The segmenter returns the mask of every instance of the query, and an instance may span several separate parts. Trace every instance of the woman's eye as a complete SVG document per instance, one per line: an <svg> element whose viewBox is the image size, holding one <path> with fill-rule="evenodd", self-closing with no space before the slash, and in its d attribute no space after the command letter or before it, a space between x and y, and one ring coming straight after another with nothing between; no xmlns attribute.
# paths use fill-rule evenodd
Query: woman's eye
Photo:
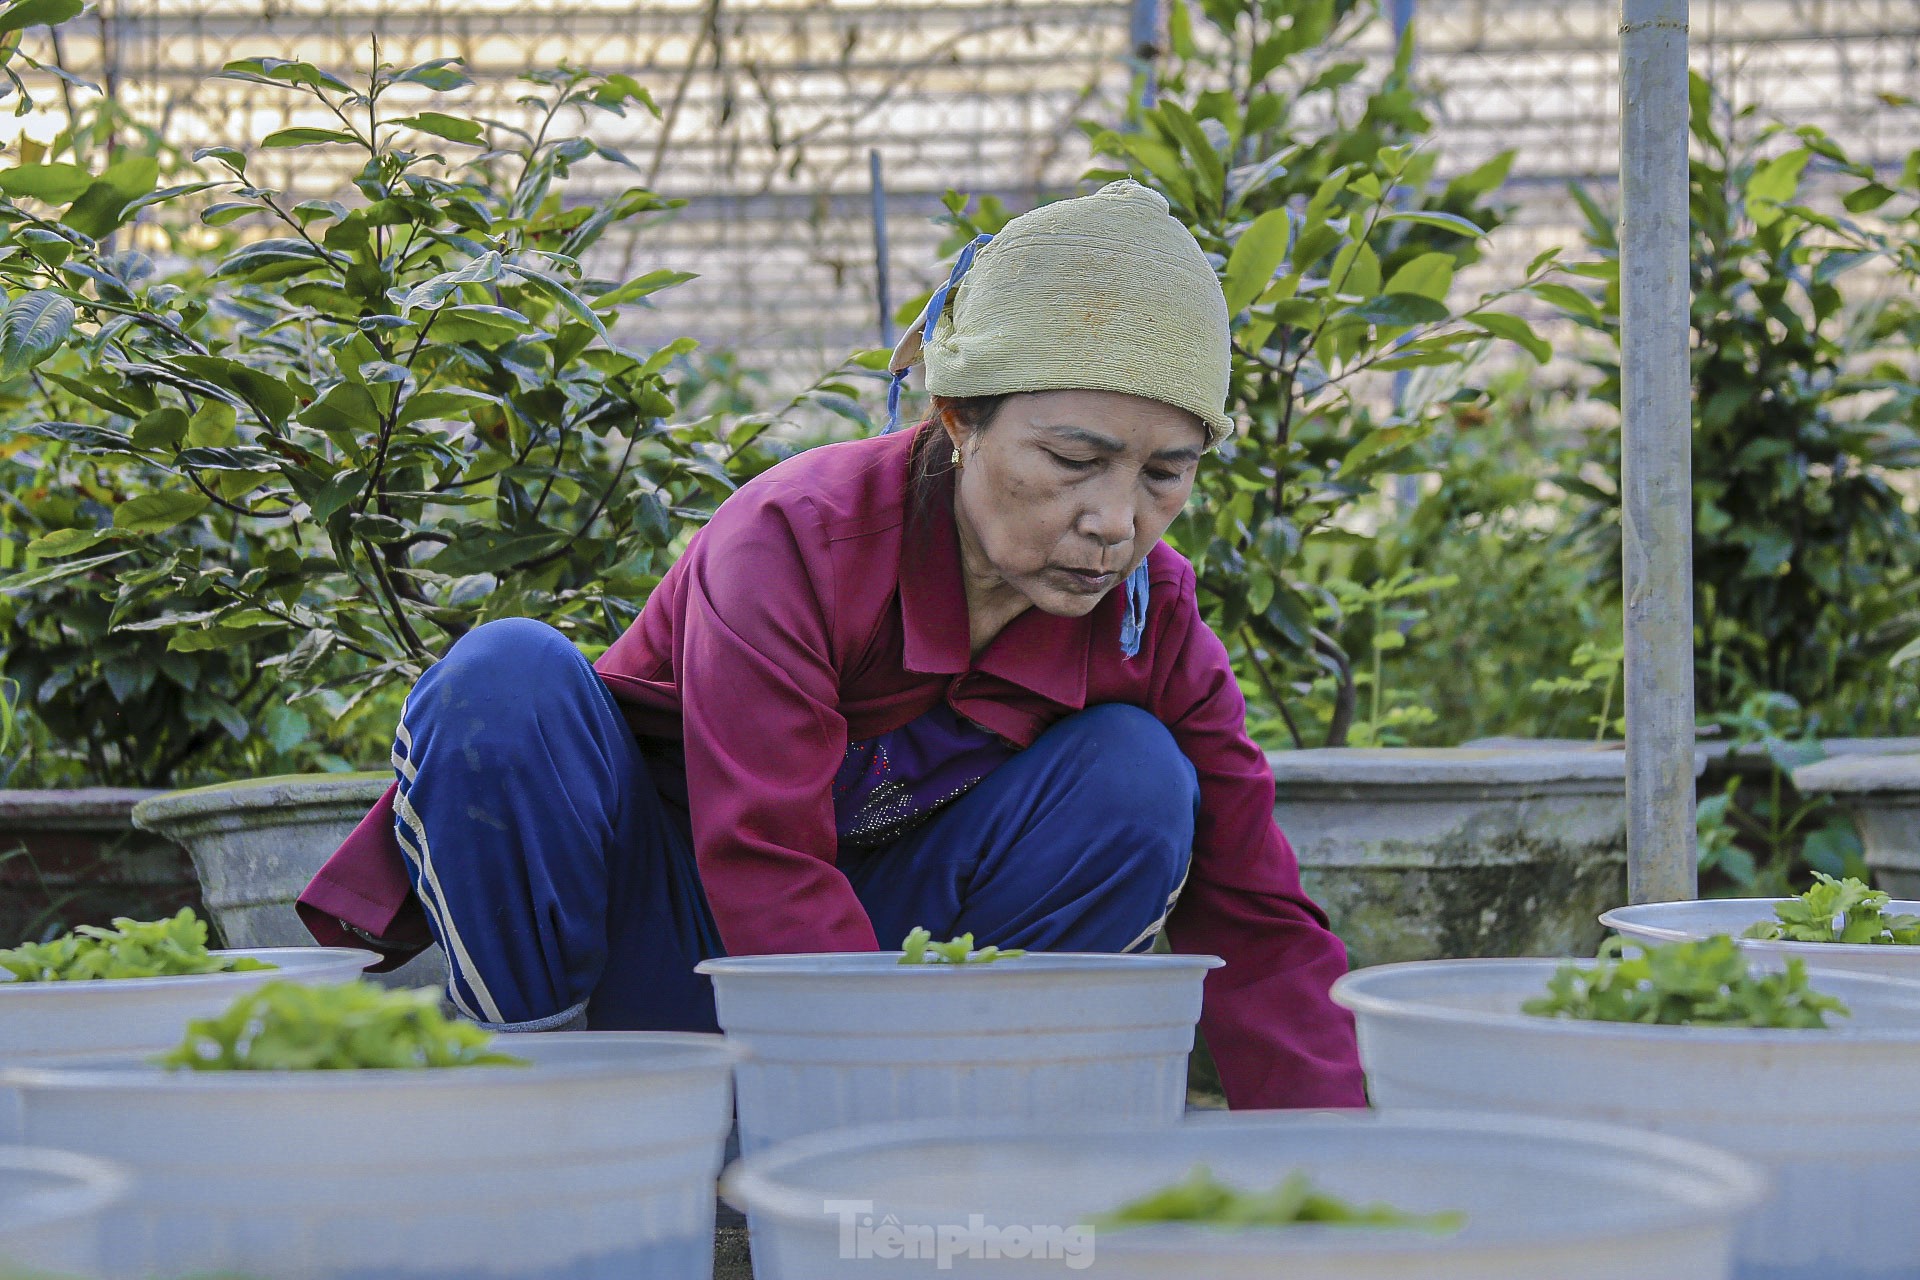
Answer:
<svg viewBox="0 0 1920 1280"><path fill-rule="evenodd" d="M1098 465L1096 460L1072 458L1049 451L1050 455L1056 462L1067 470L1084 473L1090 471Z"/></svg>
<svg viewBox="0 0 1920 1280"><path fill-rule="evenodd" d="M1148 470L1146 474L1150 482L1157 484L1164 485L1175 483L1181 479L1181 472L1158 470Z"/></svg>

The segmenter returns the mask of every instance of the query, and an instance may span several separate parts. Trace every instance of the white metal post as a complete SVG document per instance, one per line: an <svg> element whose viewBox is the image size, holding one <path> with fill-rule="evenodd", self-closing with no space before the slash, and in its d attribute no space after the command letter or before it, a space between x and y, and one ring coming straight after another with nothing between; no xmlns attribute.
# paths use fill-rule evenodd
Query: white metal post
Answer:
<svg viewBox="0 0 1920 1280"><path fill-rule="evenodd" d="M1623 420L1622 464L1629 897L1634 903L1697 897L1695 837L1694 686L1692 621L1691 380L1689 370L1687 0L1621 0L1621 241Z"/></svg>

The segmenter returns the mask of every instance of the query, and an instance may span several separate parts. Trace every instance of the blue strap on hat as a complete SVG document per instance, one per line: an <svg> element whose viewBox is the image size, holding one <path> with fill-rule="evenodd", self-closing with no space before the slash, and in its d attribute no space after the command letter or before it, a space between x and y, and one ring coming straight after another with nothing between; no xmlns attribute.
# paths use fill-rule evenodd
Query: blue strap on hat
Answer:
<svg viewBox="0 0 1920 1280"><path fill-rule="evenodd" d="M992 234L982 232L962 248L947 280L935 290L914 327L920 331L922 344L929 342L947 303L950 294L970 267L978 250L992 240ZM898 428L901 397L906 377L911 365L893 369L888 394L888 421L881 434L891 433Z"/></svg>

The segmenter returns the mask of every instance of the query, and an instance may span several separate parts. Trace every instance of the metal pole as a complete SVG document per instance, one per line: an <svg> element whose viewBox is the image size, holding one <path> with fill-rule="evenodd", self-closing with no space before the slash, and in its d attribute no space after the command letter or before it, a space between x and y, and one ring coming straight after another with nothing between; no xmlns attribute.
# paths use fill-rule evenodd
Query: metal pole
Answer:
<svg viewBox="0 0 1920 1280"><path fill-rule="evenodd" d="M881 349L891 349L894 344L890 287L886 200L880 151L874 147L869 153L871 212L874 236L879 343Z"/></svg>
<svg viewBox="0 0 1920 1280"><path fill-rule="evenodd" d="M1157 74L1158 59L1165 52L1167 43L1166 16L1161 0L1132 0L1129 18L1129 41L1138 76L1139 107L1144 110L1155 106L1158 91Z"/></svg>
<svg viewBox="0 0 1920 1280"><path fill-rule="evenodd" d="M1393 488L1396 513L1404 519L1410 516L1420 500L1420 478L1415 475L1395 476ZM1390 0L1388 12L1396 47L1403 39L1414 18L1415 0ZM1402 369L1395 372L1392 382L1392 396L1396 408L1404 403L1411 380L1411 370Z"/></svg>
<svg viewBox="0 0 1920 1280"><path fill-rule="evenodd" d="M1621 45L1621 240L1623 420L1622 465L1629 897L1634 903L1697 897L1692 620L1691 383L1689 370L1687 0L1622 0Z"/></svg>

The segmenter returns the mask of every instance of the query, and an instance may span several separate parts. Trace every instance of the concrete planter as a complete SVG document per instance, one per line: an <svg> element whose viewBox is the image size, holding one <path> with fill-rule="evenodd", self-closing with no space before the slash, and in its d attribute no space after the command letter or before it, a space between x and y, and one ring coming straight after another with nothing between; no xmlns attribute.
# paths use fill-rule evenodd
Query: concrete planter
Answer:
<svg viewBox="0 0 1920 1280"><path fill-rule="evenodd" d="M171 914L186 906L201 907L193 866L181 846L162 836L137 829L129 816L137 803L161 792L123 788L87 788L64 790L0 790L0 947L40 936L48 929L82 923L105 924L119 914L148 919Z"/></svg>
<svg viewBox="0 0 1920 1280"><path fill-rule="evenodd" d="M1848 809L1855 821L1876 886L1898 899L1920 899L1920 743L1915 743L1916 754L1837 754L1794 771L1793 782L1802 794L1828 794Z"/></svg>
<svg viewBox="0 0 1920 1280"><path fill-rule="evenodd" d="M1356 967L1408 960L1455 957L1591 954L1604 932L1596 921L1599 912L1625 901L1625 759L1620 751L1555 749L1307 749L1269 754L1276 779L1276 818L1297 852L1306 889L1327 910Z"/></svg>
<svg viewBox="0 0 1920 1280"><path fill-rule="evenodd" d="M132 815L136 825L181 843L190 851L209 908L231 947L311 946L313 941L293 908L299 893L384 792L392 778L387 772L280 776L163 794L141 801ZM381 980L400 986L436 985L444 980L444 964L435 948Z"/></svg>

